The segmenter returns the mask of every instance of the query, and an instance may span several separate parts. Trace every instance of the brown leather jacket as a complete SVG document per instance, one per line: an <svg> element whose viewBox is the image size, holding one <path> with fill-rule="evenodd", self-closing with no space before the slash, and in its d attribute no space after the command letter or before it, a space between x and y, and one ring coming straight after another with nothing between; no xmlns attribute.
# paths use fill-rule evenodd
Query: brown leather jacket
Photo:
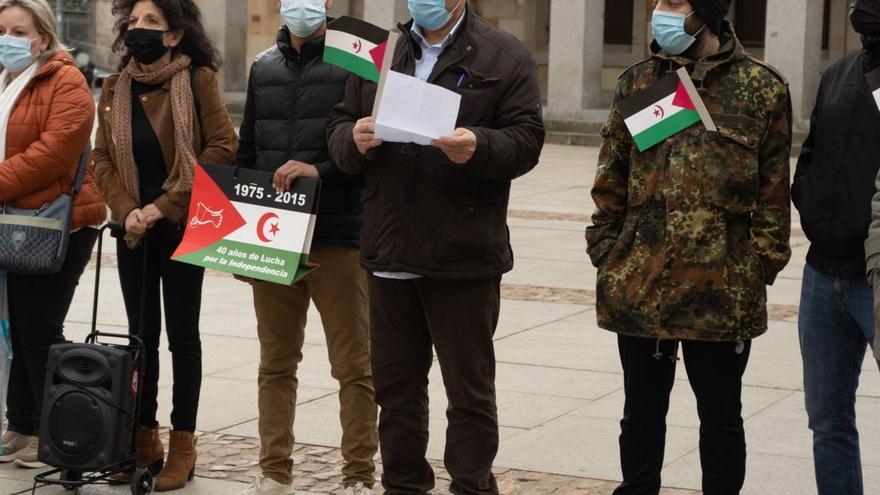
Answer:
<svg viewBox="0 0 880 495"><path fill-rule="evenodd" d="M195 84L201 115L194 123L193 147L199 160L206 163L231 164L235 156L238 140L222 94L219 89L215 72L203 66L195 71ZM99 126L92 156L96 172L98 184L111 211L111 219L121 223L132 210L141 206L125 190L117 175L116 149L112 144L112 104L118 76L111 76L104 83L98 106ZM174 129L171 109L170 90L170 79L159 90L141 96L144 109L161 145L166 167L171 167L174 161L175 151ZM169 222L175 223L185 218L189 204L189 193L165 193L154 202Z"/></svg>
<svg viewBox="0 0 880 495"><path fill-rule="evenodd" d="M400 143L386 143L377 148L374 160L361 155L353 142L352 129L357 120L371 114L377 84L353 76L349 78L344 102L335 108L328 131L331 156L341 169L351 173L363 173L366 183L363 198L361 249L363 267L372 271L400 271L440 278L474 279L498 276L513 268L513 258L506 221L511 181L528 172L537 164L544 140L541 100L536 62L521 42L511 35L491 26L468 9L464 22L440 57L427 81L462 94L457 126L471 129L478 136L474 157L463 166L454 165L439 148ZM411 37L411 23L399 27L402 33L395 53L392 69L413 76L420 45Z"/></svg>

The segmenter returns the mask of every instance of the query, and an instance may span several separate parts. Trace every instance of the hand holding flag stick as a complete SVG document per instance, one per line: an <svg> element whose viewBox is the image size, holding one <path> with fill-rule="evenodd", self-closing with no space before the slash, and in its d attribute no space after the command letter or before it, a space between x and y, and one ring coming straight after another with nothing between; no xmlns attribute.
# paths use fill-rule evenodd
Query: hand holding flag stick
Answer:
<svg viewBox="0 0 880 495"><path fill-rule="evenodd" d="M383 141L375 138L375 125L372 117L366 117L357 121L352 131L354 141L360 153L366 155L370 150L379 146L383 143Z"/></svg>
<svg viewBox="0 0 880 495"><path fill-rule="evenodd" d="M324 62L336 65L377 85L371 117L360 119L352 128L352 138L359 152L371 159L375 159L376 148L384 142L413 142L423 145L433 145L443 150L453 163L463 164L471 159L476 149L476 136L468 129L454 129L461 96L451 91L407 75L391 71L399 34L350 17L342 17L329 24L325 44Z"/></svg>

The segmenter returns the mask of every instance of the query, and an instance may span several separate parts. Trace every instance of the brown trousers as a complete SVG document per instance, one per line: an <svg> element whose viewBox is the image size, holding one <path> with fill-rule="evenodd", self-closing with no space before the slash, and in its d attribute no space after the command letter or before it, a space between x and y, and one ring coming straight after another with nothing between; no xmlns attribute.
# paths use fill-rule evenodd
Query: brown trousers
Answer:
<svg viewBox="0 0 880 495"><path fill-rule="evenodd" d="M345 464L343 471L346 487L362 482L367 486L373 486L374 456L377 451L377 415L371 371L366 274L359 265L359 252L357 248L337 246L313 246L309 259L321 265L319 269L290 287L259 281L252 282L261 351L259 371L259 431L261 442L260 465L264 475L280 483L291 484L293 462L291 458L294 442L293 428L298 381L296 371L301 361L309 303L313 300L320 314L326 336L332 376L340 383L340 416L343 433L341 449Z"/></svg>
<svg viewBox="0 0 880 495"><path fill-rule="evenodd" d="M433 360L432 346L436 352L449 405L446 411L448 421L444 464L451 478L450 492L459 495L498 495L498 486L491 469L498 448L499 440L495 387L496 366L493 339L500 312L500 278L472 280L446 280L423 278L412 280L392 280L369 276L372 354L377 401L381 408L379 427L383 465L383 486L387 495L423 495L434 489L434 473L425 458L428 444L429 409L428 376Z"/></svg>

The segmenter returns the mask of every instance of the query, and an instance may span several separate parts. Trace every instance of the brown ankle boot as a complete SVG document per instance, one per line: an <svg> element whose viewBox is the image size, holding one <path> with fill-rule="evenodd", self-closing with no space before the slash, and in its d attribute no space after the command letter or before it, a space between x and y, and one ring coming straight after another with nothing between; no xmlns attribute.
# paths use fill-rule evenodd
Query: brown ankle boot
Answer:
<svg viewBox="0 0 880 495"><path fill-rule="evenodd" d="M138 467L147 469L155 476L159 474L163 468L165 452L163 444L160 437L158 427L151 428L143 426L137 426L136 437L136 443L135 462ZM130 481L130 473L118 473L111 478L111 483L128 484Z"/></svg>
<svg viewBox="0 0 880 495"><path fill-rule="evenodd" d="M196 438L192 432L176 431L171 431L168 456L164 468L156 479L154 489L158 491L168 491L183 488L187 482L193 479L197 455L196 448Z"/></svg>

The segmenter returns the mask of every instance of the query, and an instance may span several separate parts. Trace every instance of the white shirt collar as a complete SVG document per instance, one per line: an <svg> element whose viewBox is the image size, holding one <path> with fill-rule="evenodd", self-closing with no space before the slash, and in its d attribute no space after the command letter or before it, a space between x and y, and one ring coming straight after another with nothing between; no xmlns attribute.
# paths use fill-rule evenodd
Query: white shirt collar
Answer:
<svg viewBox="0 0 880 495"><path fill-rule="evenodd" d="M447 35L443 41L443 42L437 45L430 45L423 35L422 32L422 28L414 22L410 30L422 46L426 48L439 47L445 47L450 43L460 28L468 13L465 11L453 28Z"/></svg>

